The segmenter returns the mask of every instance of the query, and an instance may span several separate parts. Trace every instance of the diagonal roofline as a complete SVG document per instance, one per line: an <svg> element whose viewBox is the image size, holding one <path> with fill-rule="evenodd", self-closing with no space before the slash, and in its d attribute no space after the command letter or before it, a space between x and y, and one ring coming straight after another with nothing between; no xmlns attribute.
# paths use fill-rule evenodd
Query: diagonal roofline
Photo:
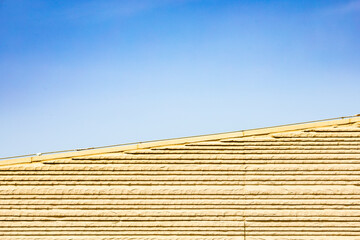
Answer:
<svg viewBox="0 0 360 240"><path fill-rule="evenodd" d="M4 166L18 164L25 164L50 160L64 159L68 158L89 156L93 155L118 152L156 147L191 143L203 141L208 141L215 140L238 137L255 136L268 134L313 128L348 124L360 122L360 114L356 114L358 115L312 121L290 124L259 128L221 133L176 138L130 143L90 148L69 150L26 155L0 158L0 166Z"/></svg>

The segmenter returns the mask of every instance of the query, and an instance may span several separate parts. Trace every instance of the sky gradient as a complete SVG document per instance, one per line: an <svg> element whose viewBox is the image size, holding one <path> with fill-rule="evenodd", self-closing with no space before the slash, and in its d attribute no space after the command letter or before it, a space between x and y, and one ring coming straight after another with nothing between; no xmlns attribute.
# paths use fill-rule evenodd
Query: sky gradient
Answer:
<svg viewBox="0 0 360 240"><path fill-rule="evenodd" d="M82 1L0 0L0 157L50 151L100 146L123 143L239 130L351 115L360 113L360 0L347 1L319 0L287 1L177 0L94 0Z"/></svg>

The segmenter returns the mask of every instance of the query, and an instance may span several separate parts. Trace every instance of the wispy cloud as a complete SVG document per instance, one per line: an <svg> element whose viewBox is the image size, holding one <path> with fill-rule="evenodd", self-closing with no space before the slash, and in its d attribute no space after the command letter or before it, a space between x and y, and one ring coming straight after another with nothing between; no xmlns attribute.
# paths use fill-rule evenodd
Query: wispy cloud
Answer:
<svg viewBox="0 0 360 240"><path fill-rule="evenodd" d="M329 8L324 11L327 14L348 14L360 12L360 0L352 0L354 1L349 1L339 5Z"/></svg>
<svg viewBox="0 0 360 240"><path fill-rule="evenodd" d="M64 9L62 13L63 17L74 20L84 20L90 18L93 20L97 20L99 21L106 20L118 17L126 17L136 15L149 10L174 4L179 4L190 1L188 0L151 0L153 1L145 0L116 0L107 0L103 1L95 0L85 2L75 5L68 9Z"/></svg>

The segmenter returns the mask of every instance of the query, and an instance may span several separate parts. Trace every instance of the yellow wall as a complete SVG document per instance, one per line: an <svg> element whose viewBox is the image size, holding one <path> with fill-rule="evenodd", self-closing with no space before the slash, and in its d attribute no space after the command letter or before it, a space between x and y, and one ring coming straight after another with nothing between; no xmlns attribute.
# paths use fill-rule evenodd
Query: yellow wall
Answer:
<svg viewBox="0 0 360 240"><path fill-rule="evenodd" d="M89 153L76 156L42 156L29 163L13 160L0 168L0 239L245 239L360 239L360 136L359 118L334 121L265 129L232 133L180 139L140 146L124 147L120 149Z"/></svg>

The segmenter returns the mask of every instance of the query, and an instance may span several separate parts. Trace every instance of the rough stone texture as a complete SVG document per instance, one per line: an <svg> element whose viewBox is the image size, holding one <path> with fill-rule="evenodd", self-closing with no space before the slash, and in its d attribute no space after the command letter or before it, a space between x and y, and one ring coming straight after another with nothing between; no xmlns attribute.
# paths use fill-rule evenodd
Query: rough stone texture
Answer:
<svg viewBox="0 0 360 240"><path fill-rule="evenodd" d="M35 163L4 166L0 167L0 239L20 240L51 239L153 240L157 239L180 240L265 240L312 239L317 240L360 239L360 132L359 123L338 126L309 129L251 137L243 137L152 148L69 159L62 159Z"/></svg>

